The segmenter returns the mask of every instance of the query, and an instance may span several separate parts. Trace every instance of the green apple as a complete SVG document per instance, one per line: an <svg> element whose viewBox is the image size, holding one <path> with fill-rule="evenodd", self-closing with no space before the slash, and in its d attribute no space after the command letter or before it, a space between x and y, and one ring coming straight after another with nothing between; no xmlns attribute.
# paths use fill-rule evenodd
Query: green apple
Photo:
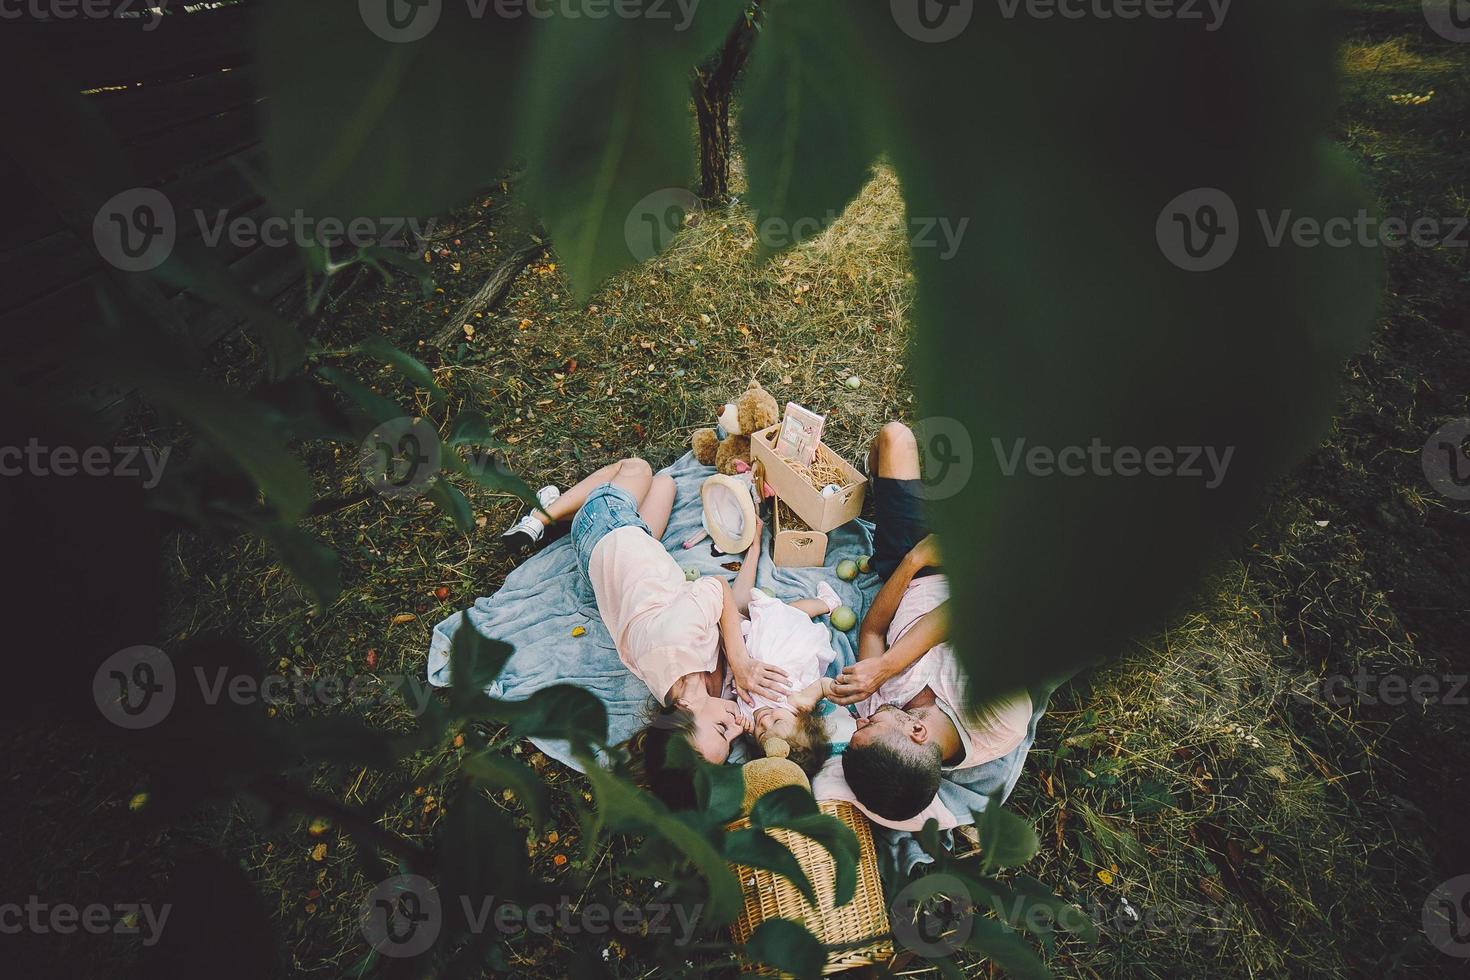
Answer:
<svg viewBox="0 0 1470 980"><path fill-rule="evenodd" d="M865 574L871 572L871 556L867 555L861 555L856 561L859 572Z"/></svg>
<svg viewBox="0 0 1470 980"><path fill-rule="evenodd" d="M853 609L844 605L834 609L830 615L830 620L832 627L843 632L849 631L857 624L857 617Z"/></svg>
<svg viewBox="0 0 1470 980"><path fill-rule="evenodd" d="M845 581L851 581L857 576L859 569L858 563L850 559L843 559L836 566L836 574L839 579Z"/></svg>

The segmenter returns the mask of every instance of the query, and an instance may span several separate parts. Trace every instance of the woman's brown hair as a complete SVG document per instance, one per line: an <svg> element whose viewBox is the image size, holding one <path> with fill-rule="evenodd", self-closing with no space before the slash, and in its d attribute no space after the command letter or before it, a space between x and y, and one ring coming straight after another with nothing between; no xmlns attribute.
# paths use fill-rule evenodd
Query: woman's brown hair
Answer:
<svg viewBox="0 0 1470 980"><path fill-rule="evenodd" d="M694 809L697 805L694 787L694 769L687 763L675 765L670 763L670 745L675 737L689 738L694 729L693 718L687 710L674 706L655 706L648 711L646 725L634 732L624 744L630 758L630 774L637 784L650 791L672 810Z"/></svg>

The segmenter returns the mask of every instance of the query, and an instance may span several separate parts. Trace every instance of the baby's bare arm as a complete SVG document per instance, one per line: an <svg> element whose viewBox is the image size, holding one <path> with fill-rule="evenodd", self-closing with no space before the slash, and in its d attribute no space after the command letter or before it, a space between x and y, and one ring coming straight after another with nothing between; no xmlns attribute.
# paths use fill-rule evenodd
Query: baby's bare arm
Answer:
<svg viewBox="0 0 1470 980"><path fill-rule="evenodd" d="M790 601L788 604L814 619L820 616L827 615L829 611L826 603L819 599L813 598L804 598Z"/></svg>
<svg viewBox="0 0 1470 980"><path fill-rule="evenodd" d="M788 696L788 703L794 710L803 711L808 711L815 707L816 703L827 695L828 685L832 684L830 678L820 678L800 691Z"/></svg>

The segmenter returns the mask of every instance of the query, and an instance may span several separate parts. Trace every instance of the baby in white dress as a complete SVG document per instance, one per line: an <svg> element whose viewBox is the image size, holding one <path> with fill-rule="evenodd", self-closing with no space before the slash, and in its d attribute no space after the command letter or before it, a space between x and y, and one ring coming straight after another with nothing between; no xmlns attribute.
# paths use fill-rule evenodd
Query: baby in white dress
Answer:
<svg viewBox="0 0 1470 980"><path fill-rule="evenodd" d="M813 621L843 604L835 591L826 581L819 584L816 597L783 602L754 587L761 537L758 533L731 588L742 616L741 631L748 652L753 659L780 668L786 673L791 694L779 701L753 694L753 705L737 698L739 711L752 722L752 732L766 755L785 753L810 776L818 770L830 752L830 738L819 703L830 693L831 678L824 676L836 655L832 646L829 627Z"/></svg>

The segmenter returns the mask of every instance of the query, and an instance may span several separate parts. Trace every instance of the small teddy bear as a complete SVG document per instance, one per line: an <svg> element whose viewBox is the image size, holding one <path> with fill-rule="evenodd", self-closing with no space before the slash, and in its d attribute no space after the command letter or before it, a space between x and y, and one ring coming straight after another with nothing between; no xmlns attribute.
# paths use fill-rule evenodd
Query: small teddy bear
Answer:
<svg viewBox="0 0 1470 980"><path fill-rule="evenodd" d="M748 469L751 461L750 448L750 434L775 424L780 419L778 402L757 381L753 380L735 402L726 404L719 417L719 424L726 434L722 440L716 429L707 427L696 430L691 436L691 447L696 458L703 465L713 465L721 474L734 475Z"/></svg>

